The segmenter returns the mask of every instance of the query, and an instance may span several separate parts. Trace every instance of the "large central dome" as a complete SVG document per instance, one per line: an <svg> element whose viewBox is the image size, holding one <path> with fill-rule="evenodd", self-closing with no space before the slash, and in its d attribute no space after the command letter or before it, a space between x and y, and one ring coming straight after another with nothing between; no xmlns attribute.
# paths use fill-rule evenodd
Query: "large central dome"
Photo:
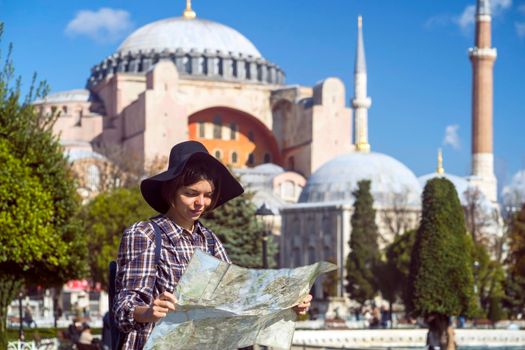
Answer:
<svg viewBox="0 0 525 350"><path fill-rule="evenodd" d="M92 68L87 85L89 89L114 74L145 74L157 63L161 60L171 60L176 66L181 78L186 79L229 81L248 83L283 85L285 77L284 72L276 65L264 59L254 45L245 37L237 31L225 25L212 21L195 18L175 17L156 21L139 28L127 38L114 53Z"/></svg>
<svg viewBox="0 0 525 350"><path fill-rule="evenodd" d="M219 23L202 19L188 19L184 17L175 17L161 20L148 24L140 28L133 33L122 43L117 52L122 53L133 52L147 52L152 50L160 52L164 50L173 51L177 49L181 49L188 52L193 49L202 52L206 50L214 53L221 52L225 54L229 53L257 58L261 58L261 55L254 45L245 37L234 29Z"/></svg>
<svg viewBox="0 0 525 350"><path fill-rule="evenodd" d="M421 190L419 183L413 172L396 159L381 153L367 153L355 152L336 157L323 165L311 175L300 196L299 202L347 202L352 203L354 199L352 193L357 187L357 183L361 180L371 180L371 192L378 207L391 207L399 200L397 196L401 195L405 197L405 205L419 207Z"/></svg>

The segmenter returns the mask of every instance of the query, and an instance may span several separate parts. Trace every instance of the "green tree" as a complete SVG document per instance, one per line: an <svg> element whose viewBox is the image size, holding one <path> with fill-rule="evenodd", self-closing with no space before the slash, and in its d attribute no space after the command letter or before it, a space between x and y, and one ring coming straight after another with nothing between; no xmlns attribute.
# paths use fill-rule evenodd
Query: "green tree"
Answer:
<svg viewBox="0 0 525 350"><path fill-rule="evenodd" d="M509 249L507 261L509 275L506 282L506 302L512 314L516 315L523 312L525 309L525 204L523 204L521 209L515 216L512 222L509 238Z"/></svg>
<svg viewBox="0 0 525 350"><path fill-rule="evenodd" d="M347 290L351 298L362 304L366 301L374 297L378 291L378 283L376 277L377 272L381 259L377 241L378 237L378 229L375 220L376 215L373 205L373 198L370 191L371 182L367 180L358 181L358 187L353 193L355 198L354 207L354 211L351 218L351 224L352 228L350 242L350 253L348 257L346 265L347 273Z"/></svg>
<svg viewBox="0 0 525 350"><path fill-rule="evenodd" d="M256 222L255 215L256 207L251 201L252 193L245 193L207 214L203 220L204 225L210 228L219 238L223 244L229 257L235 265L251 268L258 268L262 267L262 226ZM277 245L271 235L267 240L268 264L269 267L276 267L275 258L277 251Z"/></svg>
<svg viewBox="0 0 525 350"><path fill-rule="evenodd" d="M415 241L416 233L414 229L397 236L391 244L386 247L385 251L386 259L379 271L378 276L380 289L384 298L389 301L391 306L399 297L405 306L408 304L408 292L407 287L410 268L410 263L412 248Z"/></svg>
<svg viewBox="0 0 525 350"><path fill-rule="evenodd" d="M501 263L491 259L486 247L482 244L473 242L473 238L468 238L468 244L471 245L472 257L471 265L474 266L474 277L476 296L476 303L479 308L476 312L476 316L483 317L488 317L491 321L496 322L504 317L504 313L502 309L502 304L504 296L504 285L505 275Z"/></svg>
<svg viewBox="0 0 525 350"><path fill-rule="evenodd" d="M84 236L76 216L79 204L74 181L57 137L53 135L51 129L57 117L37 113L31 103L34 98L43 97L48 89L44 82L35 87L36 76L25 99L21 97L21 78L15 79L10 47L6 58L0 70L0 139L4 141L3 152L7 150L12 158L20 160L18 166L6 157L4 162L12 162L12 167L5 170L14 171L12 177L6 173L3 177L3 186L7 186L12 179L17 180L16 175L23 169L30 170L26 181L21 182L19 186L35 186L35 180L39 185L34 190L21 188L17 190L20 195L34 193L37 198L28 202L7 197L2 200L2 208L0 240L1 244L0 251L0 307L4 316L0 321L5 324L5 310L22 285L59 286L69 279L81 277L86 271L85 260L87 253ZM47 195L47 203L45 208L39 207L39 203ZM37 212L32 216L24 217L25 213L31 209ZM0 342L5 342L5 333L1 333ZM2 35L3 26L0 22L0 39ZM35 228L46 228L41 231ZM25 225L21 220L28 221Z"/></svg>
<svg viewBox="0 0 525 350"><path fill-rule="evenodd" d="M23 280L21 276L24 272L33 270L46 257L52 258L46 263L55 265L59 264L61 257L55 254L65 249L60 243L53 240L53 228L50 224L53 212L50 202L50 195L44 191L38 179L31 174L31 169L13 156L9 145L6 140L0 139L0 202L0 224L2 228L2 234L0 234L0 267L0 348L7 348L6 329L7 306L23 285Z"/></svg>
<svg viewBox="0 0 525 350"><path fill-rule="evenodd" d="M411 262L409 278L409 308L418 316L424 316L429 322L429 331L439 333L439 339L447 339L443 335L447 330L449 316L465 315L469 316L475 311L475 299L473 295L474 284L473 277L471 252L468 245L463 212L454 185L448 180L444 178L436 178L427 182L423 192L423 205L421 221L411 255Z"/></svg>
<svg viewBox="0 0 525 350"><path fill-rule="evenodd" d="M89 235L88 248L90 252L97 252L97 254L90 254L88 259L92 283L100 282L103 288L107 290L107 274L109 262L116 259L118 248L124 229L139 220L145 220L156 214L143 199L138 187L132 188L118 188L100 194L82 208L80 218L84 225L84 231Z"/></svg>

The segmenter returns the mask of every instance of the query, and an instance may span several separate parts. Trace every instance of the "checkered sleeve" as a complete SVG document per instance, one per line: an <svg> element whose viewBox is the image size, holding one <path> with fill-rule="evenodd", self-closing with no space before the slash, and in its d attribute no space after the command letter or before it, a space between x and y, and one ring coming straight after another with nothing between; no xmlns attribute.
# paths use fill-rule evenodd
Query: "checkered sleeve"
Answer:
<svg viewBox="0 0 525 350"><path fill-rule="evenodd" d="M115 318L118 326L121 331L127 333L133 330L142 330L149 324L145 323L140 323L135 321L133 315L136 306L150 305L153 299L153 291L156 278L156 266L154 260L155 250L154 235L151 226L140 221L124 231L119 248L117 263L116 292L114 307Z"/></svg>

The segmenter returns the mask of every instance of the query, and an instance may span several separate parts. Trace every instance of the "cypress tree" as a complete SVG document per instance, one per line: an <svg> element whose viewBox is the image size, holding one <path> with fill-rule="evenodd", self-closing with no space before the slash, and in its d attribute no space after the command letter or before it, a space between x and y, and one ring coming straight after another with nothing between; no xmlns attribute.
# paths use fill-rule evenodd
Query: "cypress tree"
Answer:
<svg viewBox="0 0 525 350"><path fill-rule="evenodd" d="M415 244L412 250L409 280L410 309L418 316L425 316L429 324L430 332L437 332L439 339L447 338L442 336L449 324L449 316L470 315L475 311L475 305L471 250L470 252L463 213L454 185L448 180L444 178L436 178L427 182L423 194L423 208L420 226L417 232ZM447 344L441 344L442 348Z"/></svg>
<svg viewBox="0 0 525 350"><path fill-rule="evenodd" d="M378 285L376 275L380 262L380 254L377 241L378 237L378 229L375 220L375 211L373 207L373 198L370 191L371 184L370 180L363 180L358 182L358 187L353 193L355 198L354 209L351 219L352 230L349 244L350 246L350 253L348 257L346 266L347 272L347 291L352 299L356 300L362 304L366 301L372 299L376 294L378 290Z"/></svg>

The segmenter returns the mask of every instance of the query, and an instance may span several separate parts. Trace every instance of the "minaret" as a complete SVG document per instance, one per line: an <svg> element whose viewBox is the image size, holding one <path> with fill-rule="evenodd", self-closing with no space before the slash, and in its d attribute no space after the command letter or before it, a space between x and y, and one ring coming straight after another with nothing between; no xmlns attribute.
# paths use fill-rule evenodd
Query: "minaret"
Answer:
<svg viewBox="0 0 525 350"><path fill-rule="evenodd" d="M354 74L354 97L352 101L352 106L354 109L354 129L355 131L354 140L356 151L363 152L370 152L370 145L368 142L368 110L371 105L371 99L367 95L367 77L365 55L362 31L362 17L358 16L358 28L357 47Z"/></svg>
<svg viewBox="0 0 525 350"><path fill-rule="evenodd" d="M183 13L183 17L184 17L187 19L193 19L196 17L196 13L192 10L191 5L191 0L186 0L186 7Z"/></svg>
<svg viewBox="0 0 525 350"><path fill-rule="evenodd" d="M470 182L477 186L486 197L493 202L497 202L497 185L494 173L493 138L493 67L497 54L496 49L491 47L491 13L489 0L477 0L476 19L475 46L468 51L472 66L472 166Z"/></svg>
<svg viewBox="0 0 525 350"><path fill-rule="evenodd" d="M443 167L443 161L442 150L440 149L438 149L438 157L437 162L438 160L438 165L436 171L439 174L444 174L445 172L445 171Z"/></svg>

